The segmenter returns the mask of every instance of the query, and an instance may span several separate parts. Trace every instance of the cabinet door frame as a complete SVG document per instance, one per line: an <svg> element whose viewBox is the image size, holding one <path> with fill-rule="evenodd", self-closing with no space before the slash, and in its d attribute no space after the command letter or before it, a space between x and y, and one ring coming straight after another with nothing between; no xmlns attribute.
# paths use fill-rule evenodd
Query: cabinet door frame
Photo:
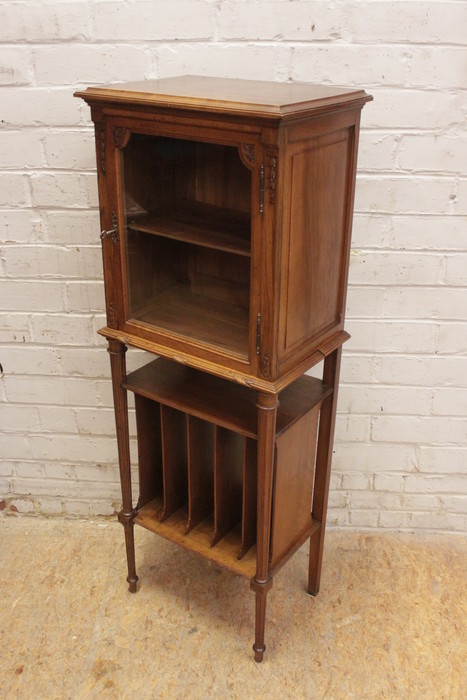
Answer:
<svg viewBox="0 0 467 700"><path fill-rule="evenodd" d="M258 274L264 267L258 257L262 255L261 241L263 216L260 212L260 175L262 160L262 151L259 128L241 128L236 124L213 125L206 120L182 117L169 121L137 115L130 116L114 113L104 118L107 150L105 178L99 187L101 208L117 215L120 244L115 246L109 239L104 243L104 260L106 296L113 299L110 307L107 303L108 321L110 327L154 343L167 349L166 356L176 357L176 352L183 352L225 368L226 372L230 369L257 376L258 372L257 337L257 319L260 303L260 280ZM122 168L123 149L127 146L133 132L134 133L230 146L238 149L240 160L251 172L251 242L248 358L243 358L204 342L184 338L130 319L127 288L124 234L126 224L125 219ZM112 308L112 318L108 317Z"/></svg>

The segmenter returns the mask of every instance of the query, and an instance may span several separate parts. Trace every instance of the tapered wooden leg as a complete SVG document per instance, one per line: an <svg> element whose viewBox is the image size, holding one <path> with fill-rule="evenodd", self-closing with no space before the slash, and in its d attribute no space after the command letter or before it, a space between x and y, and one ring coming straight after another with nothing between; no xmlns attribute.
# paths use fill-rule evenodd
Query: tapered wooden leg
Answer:
<svg viewBox="0 0 467 700"><path fill-rule="evenodd" d="M251 587L256 596L255 635L255 642L253 647L255 654L255 661L262 662L265 647L264 638L265 628L266 596L272 585L272 580L269 575L269 558L272 493L275 435L276 417L278 405L277 395L263 393L259 393L257 403L258 412L257 501L257 566L255 579L251 583Z"/></svg>
<svg viewBox="0 0 467 700"><path fill-rule="evenodd" d="M268 581L264 583L259 583L254 579L251 583L251 589L256 593L255 602L255 642L253 646L254 654L254 658L256 662L261 662L263 659L263 655L266 648L264 641L265 631L266 609L266 601L268 592L272 586L272 579L268 579Z"/></svg>
<svg viewBox="0 0 467 700"><path fill-rule="evenodd" d="M312 510L312 518L320 522L320 528L311 536L310 541L308 588L309 595L318 595L320 584L323 551L331 467L338 387L342 348L341 346L324 360L323 382L333 387L333 392L323 403L321 408L316 460L316 468Z"/></svg>
<svg viewBox="0 0 467 700"><path fill-rule="evenodd" d="M136 592L137 580L135 561L134 532L134 519L136 512L133 507L132 498L128 416L127 392L122 385L126 378L126 371L125 354L127 349L124 344L116 340L110 339L108 350L110 357L117 440L122 496L122 509L118 517L124 528L128 570L128 580L130 592Z"/></svg>

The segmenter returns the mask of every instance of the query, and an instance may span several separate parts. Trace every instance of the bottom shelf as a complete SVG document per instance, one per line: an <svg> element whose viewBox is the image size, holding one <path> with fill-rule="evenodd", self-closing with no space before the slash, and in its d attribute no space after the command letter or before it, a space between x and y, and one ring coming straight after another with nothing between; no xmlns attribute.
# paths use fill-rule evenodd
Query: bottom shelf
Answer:
<svg viewBox="0 0 467 700"><path fill-rule="evenodd" d="M240 561L237 557L241 546L241 536L240 527L234 529L227 533L215 547L211 546L213 527L213 519L208 517L186 534L187 512L186 508L181 508L161 523L159 519L161 515L163 506L162 498L155 498L139 510L135 519L135 523L183 547L188 550L193 551L247 579L254 578L256 571L256 547L252 547Z"/></svg>
<svg viewBox="0 0 467 700"><path fill-rule="evenodd" d="M218 299L203 292L202 287L198 293L194 284L179 283L152 299L150 304L140 309L133 309L132 314L133 319L187 338L195 338L199 341L212 345L244 359L248 358L249 326L249 313L242 298L241 303L235 300L235 290L230 283L219 280L214 280L218 290L222 288L224 299ZM208 284L204 279L204 286Z"/></svg>

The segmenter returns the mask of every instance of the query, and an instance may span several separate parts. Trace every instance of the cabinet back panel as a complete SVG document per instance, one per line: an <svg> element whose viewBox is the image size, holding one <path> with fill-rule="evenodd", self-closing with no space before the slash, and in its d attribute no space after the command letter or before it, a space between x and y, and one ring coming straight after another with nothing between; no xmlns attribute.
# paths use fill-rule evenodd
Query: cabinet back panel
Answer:
<svg viewBox="0 0 467 700"><path fill-rule="evenodd" d="M197 248L194 252L194 258L190 279L193 290L211 298L237 305L249 309L249 292L250 262L249 258L207 249Z"/></svg>
<svg viewBox="0 0 467 700"><path fill-rule="evenodd" d="M248 357L249 292L249 258L207 249L130 229L127 237L128 293L129 301L128 318L213 344Z"/></svg>
<svg viewBox="0 0 467 700"><path fill-rule="evenodd" d="M148 212L189 201L212 205L216 207L249 213L251 208L251 173L242 163L236 147L140 134L132 134L128 144L123 152L123 171L126 213Z"/></svg>
<svg viewBox="0 0 467 700"><path fill-rule="evenodd" d="M143 310L150 304L152 299L157 297L179 283L188 283L189 253L189 247L180 244L176 241L166 241L154 236L136 231L130 231L127 237L126 251L129 306L129 316L138 318Z"/></svg>
<svg viewBox="0 0 467 700"><path fill-rule="evenodd" d="M200 202L227 209L233 209L238 211L249 212L251 208L251 173L241 162L237 148L197 142L194 146L194 169L189 182L188 198Z"/></svg>
<svg viewBox="0 0 467 700"><path fill-rule="evenodd" d="M192 153L180 148L181 142L138 134L132 134L128 144L123 151L123 172L126 213L146 212L174 204L176 193L181 190L185 198L187 187L186 182L187 174L191 169Z"/></svg>

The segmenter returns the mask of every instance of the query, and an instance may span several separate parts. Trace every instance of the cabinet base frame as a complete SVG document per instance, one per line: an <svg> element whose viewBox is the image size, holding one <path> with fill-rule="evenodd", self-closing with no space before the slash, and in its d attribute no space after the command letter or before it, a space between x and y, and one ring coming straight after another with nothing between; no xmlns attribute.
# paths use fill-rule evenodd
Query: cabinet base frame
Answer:
<svg viewBox="0 0 467 700"><path fill-rule="evenodd" d="M134 524L138 524L250 580L250 588L255 594L255 641L253 646L255 662L262 662L266 647L265 641L266 605L267 595L272 586L274 575L306 541L310 540L308 592L315 596L319 590L328 496L341 350L341 345L324 359L323 385L333 389L325 389L319 401L320 417L316 449L316 458L312 508L309 525L297 534L284 555L271 565L271 525L275 455L276 425L279 403L279 394L259 391L256 396L257 426L257 521L256 544L239 560L236 554L243 537L240 532L231 531L222 538L223 548L212 547L211 524L209 517L186 532L187 513L185 508L180 509L161 521L163 502L161 498L154 498L136 510L132 504L128 417L127 387L132 388L127 382L125 360L126 346L112 337L109 342L114 400L123 507L118 517L124 528L128 569L129 592L136 592L138 578L135 565Z"/></svg>

